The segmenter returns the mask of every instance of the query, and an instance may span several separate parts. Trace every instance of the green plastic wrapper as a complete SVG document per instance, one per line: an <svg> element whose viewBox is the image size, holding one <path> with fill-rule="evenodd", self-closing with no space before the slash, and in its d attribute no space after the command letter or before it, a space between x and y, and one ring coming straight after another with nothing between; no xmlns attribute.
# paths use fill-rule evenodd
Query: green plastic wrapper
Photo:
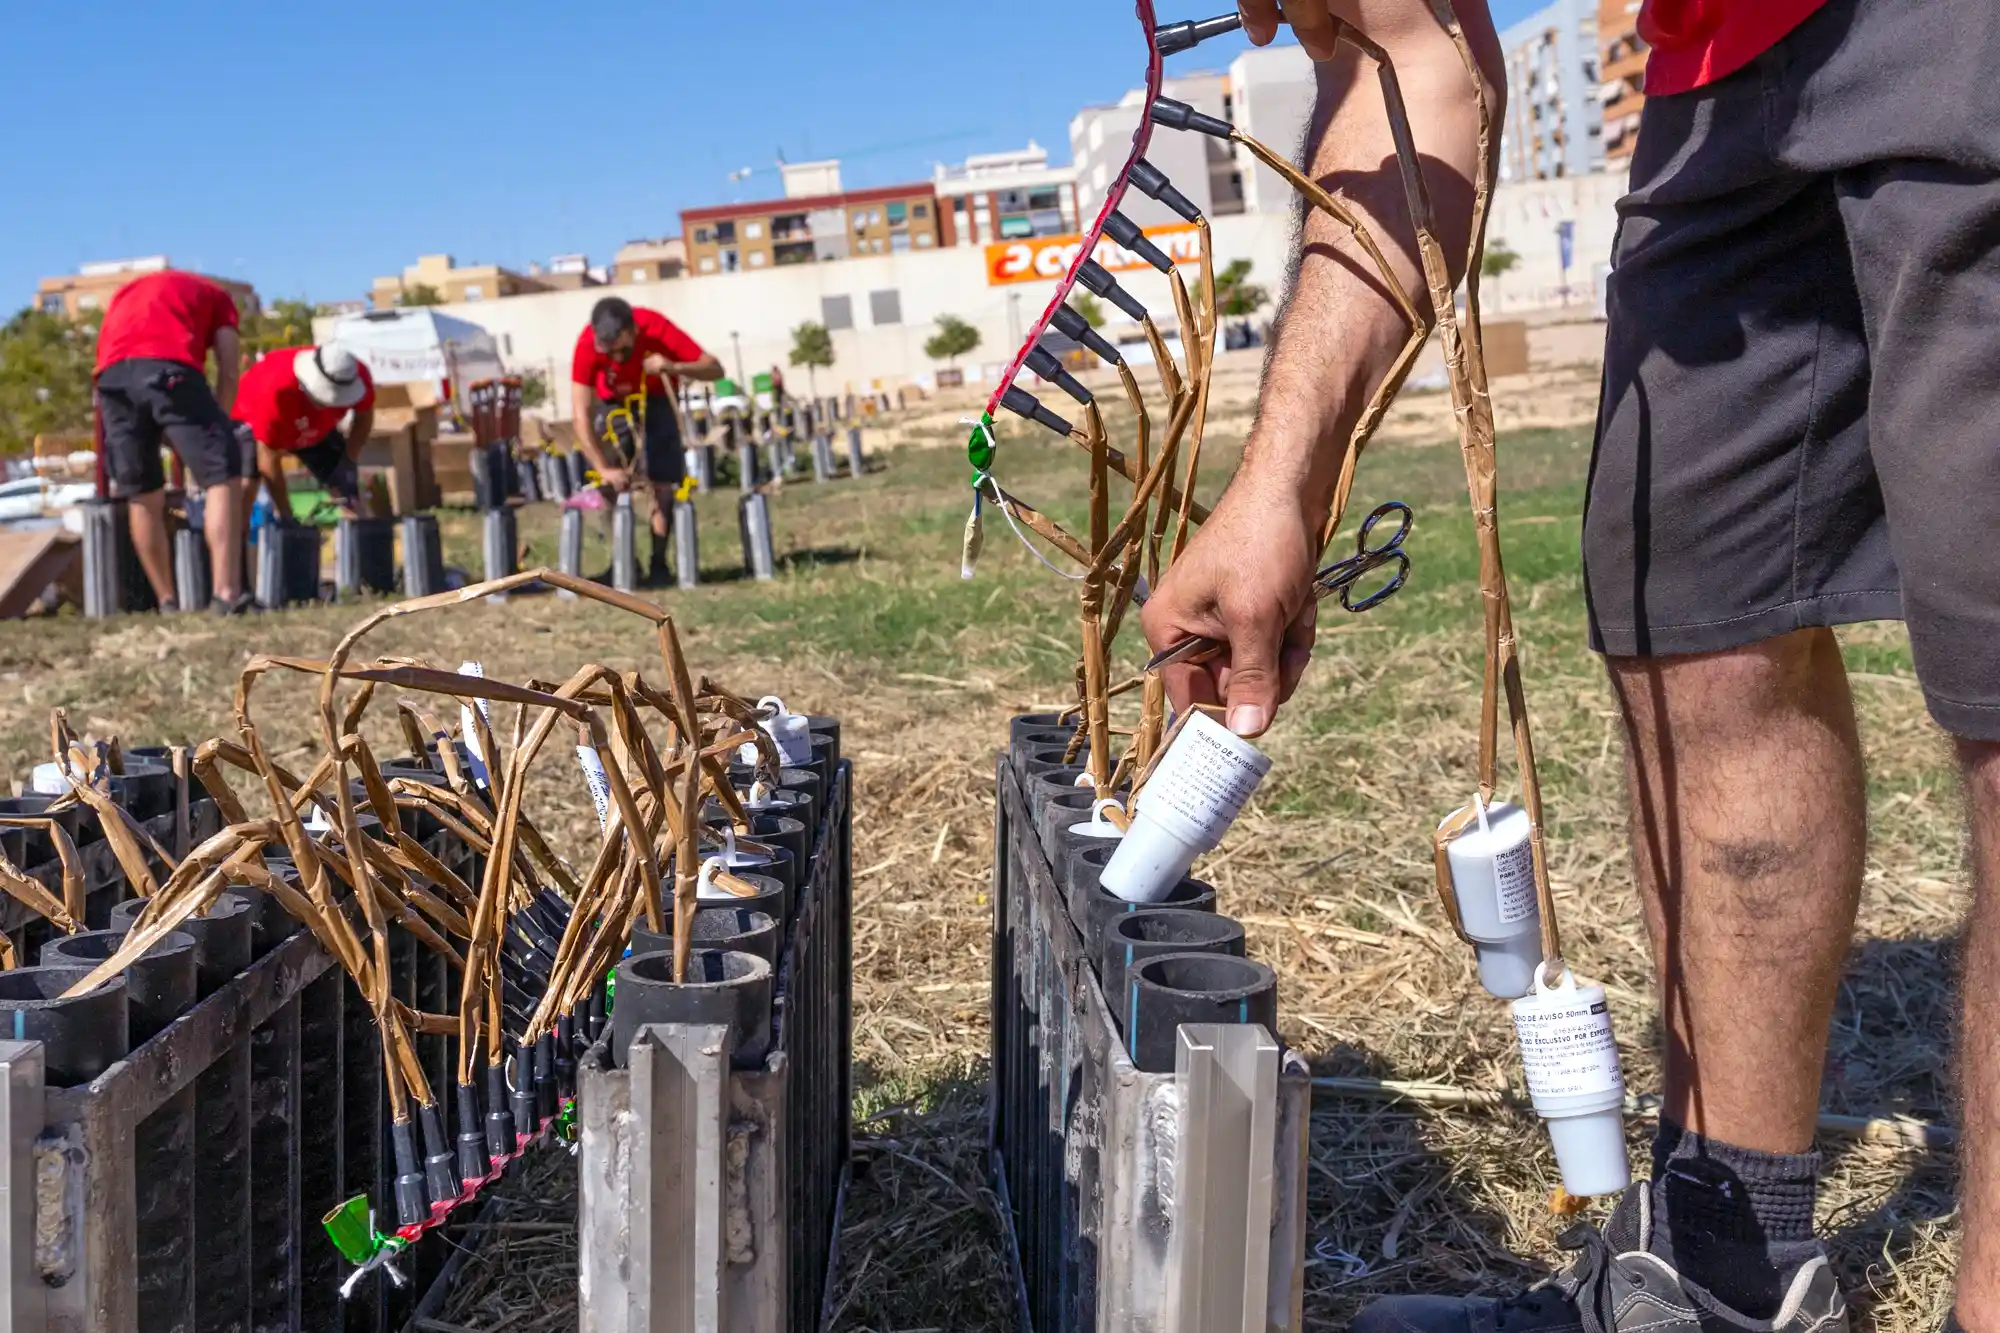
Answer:
<svg viewBox="0 0 2000 1333"><path fill-rule="evenodd" d="M322 1223L329 1237L344 1257L357 1266L367 1263L376 1253L382 1241L373 1228L368 1198L364 1195L356 1195L323 1216Z"/></svg>

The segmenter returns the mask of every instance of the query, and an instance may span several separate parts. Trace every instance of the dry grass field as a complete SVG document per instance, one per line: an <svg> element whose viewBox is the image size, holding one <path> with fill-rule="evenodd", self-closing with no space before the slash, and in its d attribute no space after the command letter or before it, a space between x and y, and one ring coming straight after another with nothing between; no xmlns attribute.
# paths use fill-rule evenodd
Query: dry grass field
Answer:
<svg viewBox="0 0 2000 1333"><path fill-rule="evenodd" d="M977 581L958 579L958 541L968 500L963 455L948 406L901 424L882 468L863 480L788 487L773 504L782 571L764 586L725 576L736 555L731 496L704 499L707 587L664 593L696 666L731 686L843 717L856 773L857 1178L847 1214L837 1327L850 1333L995 1332L1016 1327L982 1159L993 757L1011 714L1061 702L1076 650L1069 592L995 525ZM1484 995L1431 895L1429 830L1471 792L1479 662L1475 554L1447 403L1413 394L1362 467L1356 510L1396 497L1417 509L1410 587L1367 617L1326 619L1314 669L1268 741L1277 767L1229 841L1201 869L1280 975L1281 1034L1323 1072L1495 1089L1519 1079L1504 1008ZM1577 548L1592 382L1572 370L1499 382L1504 525L1549 806L1551 862L1573 961L1609 988L1631 1088L1656 1088L1654 1000L1623 837L1620 736L1609 693L1584 640ZM1308 1328L1335 1329L1377 1293L1504 1288L1546 1271L1560 1225L1546 1210L1554 1165L1534 1116L1321 1097L1312 1120ZM1861 928L1838 1011L1823 1099L1831 1112L1947 1119L1953 942L1967 894L1957 790L1941 737L1925 717L1901 629L1880 626L1844 635L1870 753L1872 842ZM101 626L70 617L0 626L0 770L20 775L42 754L49 708L66 706L78 727L135 741L206 738L225 729L237 671L251 652L321 655L363 610L350 605L239 620L133 618ZM1954 1245L1949 1156L1832 1139L1821 1220L1865 1329L1927 1330L1945 1310ZM637 623L599 608L526 595L389 627L372 644L451 665L471 656L501 675L561 678L586 660L638 668L652 651ZM532 1228L472 1263L461 1299L438 1328L484 1332L576 1328L572 1293L559 1280L563 1210L547 1205ZM1082 454L1010 428L997 471L1006 484L1059 515L1077 516L1085 496ZM301 685L272 685L262 694L265 736L281 761L304 752L311 726ZM1210 492L1218 488L1249 414L1254 378L1231 372L1211 434ZM582 786L550 764L535 795L543 827L595 836ZM522 524L533 562L553 561L553 512L543 505ZM477 537L468 514L447 520L448 557L471 565ZM518 1244L539 1254L533 1286L510 1279ZM558 1164L532 1186L544 1200L563 1194ZM1630 1143L1641 1161L1650 1127L1633 1122Z"/></svg>

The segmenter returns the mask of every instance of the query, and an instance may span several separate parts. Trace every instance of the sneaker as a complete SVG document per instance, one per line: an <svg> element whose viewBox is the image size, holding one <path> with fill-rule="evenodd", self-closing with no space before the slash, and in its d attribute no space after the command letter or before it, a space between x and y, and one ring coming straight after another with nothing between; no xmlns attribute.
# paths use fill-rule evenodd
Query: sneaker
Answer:
<svg viewBox="0 0 2000 1333"><path fill-rule="evenodd" d="M1585 1223L1568 1229L1557 1241L1562 1248L1579 1255L1569 1269L1518 1294L1501 1298L1427 1296L1388 1297L1371 1303L1354 1319L1352 1333L1635 1333L1717 1333L1738 1328L1746 1333L1847 1333L1848 1310L1824 1253L1811 1258L1794 1276L1778 1312L1769 1320L1753 1319L1722 1304L1651 1251L1650 1185L1642 1181L1628 1188L1603 1230Z"/></svg>
<svg viewBox="0 0 2000 1333"><path fill-rule="evenodd" d="M229 600L218 597L211 601L209 610L219 616L229 617L246 615L258 609L258 604L254 594L246 591Z"/></svg>
<svg viewBox="0 0 2000 1333"><path fill-rule="evenodd" d="M663 551L656 550L652 554L645 581L651 586L665 586L672 581L669 564Z"/></svg>

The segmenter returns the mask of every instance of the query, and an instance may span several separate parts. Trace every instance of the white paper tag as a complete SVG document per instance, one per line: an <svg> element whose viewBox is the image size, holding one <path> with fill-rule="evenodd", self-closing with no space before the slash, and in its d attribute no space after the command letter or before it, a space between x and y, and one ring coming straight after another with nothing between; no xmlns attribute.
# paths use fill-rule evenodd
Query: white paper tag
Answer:
<svg viewBox="0 0 2000 1333"><path fill-rule="evenodd" d="M1622 1076L1607 1004L1602 997L1542 991L1515 1003L1514 1016L1526 1080L1532 1097L1548 1098L1623 1092Z"/></svg>
<svg viewBox="0 0 2000 1333"><path fill-rule="evenodd" d="M608 777L601 760L594 747L580 743L575 749L595 807L601 830L608 826L611 798Z"/></svg>
<svg viewBox="0 0 2000 1333"><path fill-rule="evenodd" d="M1499 917L1501 924L1512 924L1537 916L1537 901L1533 865L1533 853L1531 844L1524 842L1499 854L1493 859Z"/></svg>
<svg viewBox="0 0 2000 1333"><path fill-rule="evenodd" d="M1204 714L1196 713L1180 731L1140 795L1139 806L1149 817L1184 828L1183 840L1211 848L1219 842L1272 765L1269 758Z"/></svg>
<svg viewBox="0 0 2000 1333"><path fill-rule="evenodd" d="M475 778L482 785L490 786L490 778L470 706L461 705L461 736L470 756ZM475 661L465 661L460 664L459 674L484 679L483 664ZM481 717L490 729L490 702L482 698L475 701Z"/></svg>

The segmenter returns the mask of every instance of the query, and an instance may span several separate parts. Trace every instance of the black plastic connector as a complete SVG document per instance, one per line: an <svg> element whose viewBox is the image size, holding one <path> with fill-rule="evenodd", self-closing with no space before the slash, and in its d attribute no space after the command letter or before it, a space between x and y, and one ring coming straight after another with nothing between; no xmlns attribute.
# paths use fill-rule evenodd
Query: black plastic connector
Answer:
<svg viewBox="0 0 2000 1333"><path fill-rule="evenodd" d="M532 1136L540 1132L541 1125L534 1079L534 1044L522 1039L516 1046L512 1088L510 1096L512 1114L517 1133Z"/></svg>
<svg viewBox="0 0 2000 1333"><path fill-rule="evenodd" d="M452 1140L447 1136L441 1108L435 1104L418 1108L425 1147L424 1169L427 1192L433 1204L454 1201L462 1192Z"/></svg>
<svg viewBox="0 0 2000 1333"><path fill-rule="evenodd" d="M1111 302L1130 318L1143 321L1147 316L1146 308L1119 284L1112 275L1094 260L1087 260L1077 269L1077 281L1094 294Z"/></svg>
<svg viewBox="0 0 2000 1333"><path fill-rule="evenodd" d="M1143 193L1161 203L1189 222L1200 222L1202 217L1199 209L1184 195L1175 188L1163 172L1143 158L1135 163L1128 175L1128 182Z"/></svg>
<svg viewBox="0 0 2000 1333"><path fill-rule="evenodd" d="M1016 386L1010 386L1003 395L1001 401L1003 407L1066 438L1071 434L1073 428L1069 422L1047 409L1032 395Z"/></svg>
<svg viewBox="0 0 2000 1333"><path fill-rule="evenodd" d="M1151 112L1151 119L1157 124L1170 128L1190 131L1226 139L1233 133L1233 128L1228 122L1201 112L1190 105L1170 98L1162 97L1155 102Z"/></svg>
<svg viewBox="0 0 2000 1333"><path fill-rule="evenodd" d="M1163 273L1172 273L1174 266L1173 261L1146 237L1140 227L1121 213L1114 211L1106 219L1105 231L1117 244L1131 251Z"/></svg>
<svg viewBox="0 0 2000 1333"><path fill-rule="evenodd" d="M1091 393L1063 367L1057 357L1044 346L1038 345L1027 352L1025 366L1044 381L1054 384L1080 404L1088 404L1093 401Z"/></svg>
<svg viewBox="0 0 2000 1333"><path fill-rule="evenodd" d="M487 1112L485 1118L486 1149L490 1165L499 1166L517 1150L515 1125L510 1106L503 1064L489 1064L485 1071Z"/></svg>
<svg viewBox="0 0 2000 1333"><path fill-rule="evenodd" d="M461 1182L468 1189L485 1178L491 1169L482 1122L479 1094L475 1083L461 1083L456 1086L456 1114L458 1131L455 1142L457 1171Z"/></svg>
<svg viewBox="0 0 2000 1333"><path fill-rule="evenodd" d="M414 1125L406 1120L392 1124L392 1149L397 1173L393 1185L398 1227L420 1224L428 1219L429 1207L424 1174L418 1167Z"/></svg>
<svg viewBox="0 0 2000 1333"><path fill-rule="evenodd" d="M1065 304L1057 307L1051 317L1051 324L1056 330L1089 350L1107 364L1116 366L1124 364L1122 356L1115 347L1100 335L1079 312Z"/></svg>
<svg viewBox="0 0 2000 1333"><path fill-rule="evenodd" d="M1239 30L1242 25L1241 13L1231 13L1207 19L1182 21L1158 26L1155 31L1155 42L1162 57L1175 55L1190 50L1205 40Z"/></svg>

